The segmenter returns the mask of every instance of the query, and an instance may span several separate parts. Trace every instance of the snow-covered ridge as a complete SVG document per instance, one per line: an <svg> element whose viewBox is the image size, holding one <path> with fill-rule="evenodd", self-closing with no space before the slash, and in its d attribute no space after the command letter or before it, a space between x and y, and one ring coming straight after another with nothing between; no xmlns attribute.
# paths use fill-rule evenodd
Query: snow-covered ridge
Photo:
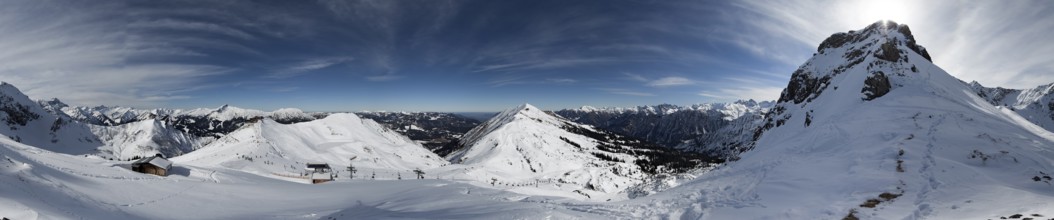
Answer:
<svg viewBox="0 0 1054 220"><path fill-rule="evenodd" d="M979 82L974 81L968 84L978 96L986 100L993 105L1000 106L1011 109L1029 121L1050 131L1054 131L1054 83L1038 86L1034 88L1024 89L1011 89L999 87L991 88L982 86Z"/></svg>
<svg viewBox="0 0 1054 220"><path fill-rule="evenodd" d="M264 119L229 134L196 151L174 158L174 162L209 167L223 167L267 175L274 173L287 174L298 174L305 162L315 162L328 163L336 167L345 167L352 162L355 166L375 169L409 171L416 168L425 169L447 164L442 158L403 136L371 120L364 120L350 113L337 113L325 118L308 122L291 124L282 124L270 119Z"/></svg>
<svg viewBox="0 0 1054 220"><path fill-rule="evenodd" d="M775 103L771 101L740 100L732 103L712 103L687 106L663 105L628 108L609 107L605 108L585 107L578 109L568 109L557 111L555 113L579 123L591 125L601 129L652 142L671 148L709 153L713 155L720 155L725 158L734 158L739 148L752 142L753 131L761 124L762 117ZM665 109L658 112L654 109Z"/></svg>
<svg viewBox="0 0 1054 220"><path fill-rule="evenodd" d="M163 108L155 109L139 109L115 106L98 106L94 107L68 106L61 104L61 110L72 117L84 122L99 125L117 125L155 118L166 119L174 118L182 116L201 118L206 118L210 120L224 121L228 121L240 118L245 119L260 117L264 117L271 118L279 122L288 123L308 121L324 117L325 114L317 113L307 113L295 108L284 108L269 112L251 109L245 109L227 105L224 105L214 109L204 108L191 109L187 110L183 109L167 109Z"/></svg>
<svg viewBox="0 0 1054 220"><path fill-rule="evenodd" d="M971 88L933 64L912 40L906 26L888 22L878 22L863 30L833 35L821 45L820 51L796 71L776 106L766 117L766 124L758 134L754 148L740 155L741 159L701 176L695 180L640 203L671 204L691 203L693 207L711 208L665 208L661 205L652 205L643 216L665 213L684 213L680 218L747 219L832 219L855 218L896 219L936 219L997 218L1017 213L1051 215L1054 190L1045 177L1054 172L1054 134L1032 124L1013 111L994 106L975 94Z"/></svg>
<svg viewBox="0 0 1054 220"><path fill-rule="evenodd" d="M604 107L584 106L574 109L565 109L560 111L573 111L585 113L601 112L606 113L625 114L666 115L682 111L698 111L703 112L714 111L719 112L725 115L724 119L729 120L733 120L740 117L749 112L760 112L772 107L776 103L772 101L739 100L731 103L710 103L694 104L690 106L680 106L669 104L664 104L647 106L625 107Z"/></svg>
<svg viewBox="0 0 1054 220"><path fill-rule="evenodd" d="M717 161L700 154L677 151L576 123L528 104L524 104L504 111L468 132L462 140L462 147L446 157L452 163L467 166L466 178L485 179L507 182L561 182L561 190L578 192L585 199L624 199L636 194L626 190L647 182L653 175L685 172Z"/></svg>
<svg viewBox="0 0 1054 220"><path fill-rule="evenodd" d="M479 126L471 130L464 135L461 144L464 146L472 146L484 136L494 131L511 122L518 120L536 120L541 123L552 126L560 126L560 120L546 112L528 103L524 103L519 106L502 111L491 119L485 122Z"/></svg>
<svg viewBox="0 0 1054 220"><path fill-rule="evenodd" d="M58 103L47 108L39 103L32 100L13 85L0 81L0 122L4 122L0 129L0 134L18 142L36 146L53 151L72 154L83 154L92 152L100 143L99 139L94 136L88 126L73 120L68 116L56 111L52 107L62 105Z"/></svg>

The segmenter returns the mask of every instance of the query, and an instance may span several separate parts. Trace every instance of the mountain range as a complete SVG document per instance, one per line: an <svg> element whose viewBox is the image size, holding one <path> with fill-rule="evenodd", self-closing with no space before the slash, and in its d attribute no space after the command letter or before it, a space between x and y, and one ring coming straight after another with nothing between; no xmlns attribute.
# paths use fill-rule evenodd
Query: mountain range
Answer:
<svg viewBox="0 0 1054 220"><path fill-rule="evenodd" d="M1030 89L987 88L976 82L964 82L932 63L929 51L918 43L907 25L882 20L859 30L833 34L820 43L814 55L795 70L776 102L754 100L686 106L591 107L546 111L528 103L513 107L482 121L450 113L412 112L307 113L293 108L268 112L227 106L191 110L69 106L56 99L35 102L12 85L0 83L0 185L0 216L20 218L241 218L264 219L411 218L760 219L894 219L1037 218L1054 215L1054 132L1054 83ZM169 176L155 176L132 172L124 160L161 153L175 163ZM332 167L336 181L309 186L307 164L324 163Z"/></svg>

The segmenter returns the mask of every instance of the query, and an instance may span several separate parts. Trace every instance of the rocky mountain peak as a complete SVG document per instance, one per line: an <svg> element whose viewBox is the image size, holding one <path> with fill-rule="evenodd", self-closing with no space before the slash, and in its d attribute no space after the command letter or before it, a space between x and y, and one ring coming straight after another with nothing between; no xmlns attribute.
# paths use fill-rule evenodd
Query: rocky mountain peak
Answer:
<svg viewBox="0 0 1054 220"><path fill-rule="evenodd" d="M841 48L848 45L852 47L859 43L863 43L878 38L884 39L881 45L874 45L869 43L863 46L866 48L876 46L882 49L879 57L887 60L894 61L899 58L896 48L899 45L903 45L928 60L932 62L932 60L925 48L917 44L915 39L908 25L904 24L898 24L892 21L878 21L860 30L837 33L833 34L822 42L816 51L822 54L833 48ZM865 51L859 50L849 50L848 53L855 53L850 57L856 57Z"/></svg>

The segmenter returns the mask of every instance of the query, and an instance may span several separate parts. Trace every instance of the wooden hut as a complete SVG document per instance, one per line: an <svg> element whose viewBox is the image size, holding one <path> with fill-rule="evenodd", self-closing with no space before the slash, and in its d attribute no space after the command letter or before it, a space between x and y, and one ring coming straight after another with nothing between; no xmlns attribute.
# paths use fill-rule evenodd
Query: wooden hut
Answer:
<svg viewBox="0 0 1054 220"><path fill-rule="evenodd" d="M308 163L306 168L311 175L310 176L313 184L316 184L331 181L333 180L333 173L331 168L328 164L324 163Z"/></svg>
<svg viewBox="0 0 1054 220"><path fill-rule="evenodd" d="M143 173L152 174L160 176L167 176L169 171L172 167L172 162L164 158L164 156L158 153L157 155L140 159L132 163L131 167L133 171Z"/></svg>

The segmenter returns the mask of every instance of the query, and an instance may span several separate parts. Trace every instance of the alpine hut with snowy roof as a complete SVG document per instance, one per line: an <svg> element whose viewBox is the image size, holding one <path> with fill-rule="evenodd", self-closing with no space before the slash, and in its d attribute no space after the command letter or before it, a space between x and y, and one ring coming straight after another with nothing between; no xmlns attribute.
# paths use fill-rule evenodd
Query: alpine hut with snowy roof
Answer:
<svg viewBox="0 0 1054 220"><path fill-rule="evenodd" d="M332 169L328 164L324 163L307 163L306 170L310 173L310 177L313 184L317 184L326 182L334 180Z"/></svg>
<svg viewBox="0 0 1054 220"><path fill-rule="evenodd" d="M160 176L167 176L168 172L172 167L172 162L168 160L161 154L157 154L157 155L140 159L132 163L131 167L133 171L143 173L152 174Z"/></svg>

